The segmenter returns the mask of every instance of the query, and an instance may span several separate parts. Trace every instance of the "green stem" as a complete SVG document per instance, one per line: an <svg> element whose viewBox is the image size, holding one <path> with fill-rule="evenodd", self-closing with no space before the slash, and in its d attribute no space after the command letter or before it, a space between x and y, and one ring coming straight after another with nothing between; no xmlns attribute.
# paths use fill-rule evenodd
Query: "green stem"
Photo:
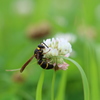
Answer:
<svg viewBox="0 0 100 100"><path fill-rule="evenodd" d="M58 93L56 99L57 100L64 100L65 90L67 77L67 72L65 70L63 73L62 71L62 75L61 80L59 84L59 88Z"/></svg>
<svg viewBox="0 0 100 100"><path fill-rule="evenodd" d="M89 51L89 55L90 59L89 57L90 61L90 67L91 65L90 70L90 78L91 92L91 96L90 94L91 100L100 100L100 92L98 86L99 88L99 78L98 73L99 73L97 64L97 60L96 57L97 59L95 48L95 44L91 42L89 43L90 45Z"/></svg>
<svg viewBox="0 0 100 100"><path fill-rule="evenodd" d="M63 58L70 61L75 64L79 71L80 71L83 83L84 93L84 100L89 100L89 87L87 78L81 66L75 61L71 59L66 57L61 57Z"/></svg>
<svg viewBox="0 0 100 100"><path fill-rule="evenodd" d="M54 100L54 85L55 83L56 71L54 71L52 80L51 91L51 100Z"/></svg>
<svg viewBox="0 0 100 100"><path fill-rule="evenodd" d="M42 89L44 78L44 74L45 70L43 69L41 74L40 77L37 87L36 94L36 100L42 100Z"/></svg>

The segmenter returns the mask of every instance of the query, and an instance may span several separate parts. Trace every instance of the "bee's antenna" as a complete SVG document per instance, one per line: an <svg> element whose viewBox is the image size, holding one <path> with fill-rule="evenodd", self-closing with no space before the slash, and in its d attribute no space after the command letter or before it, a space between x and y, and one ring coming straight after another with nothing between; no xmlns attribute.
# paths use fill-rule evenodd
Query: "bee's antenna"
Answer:
<svg viewBox="0 0 100 100"><path fill-rule="evenodd" d="M43 41L42 43L48 48L49 48Z"/></svg>

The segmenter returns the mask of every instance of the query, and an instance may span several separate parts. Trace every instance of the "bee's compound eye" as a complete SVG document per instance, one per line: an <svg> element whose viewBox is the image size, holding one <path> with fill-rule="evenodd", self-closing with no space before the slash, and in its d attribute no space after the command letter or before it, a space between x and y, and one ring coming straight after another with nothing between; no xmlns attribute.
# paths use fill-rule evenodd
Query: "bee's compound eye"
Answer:
<svg viewBox="0 0 100 100"><path fill-rule="evenodd" d="M37 46L40 48L46 48L44 46L40 44L40 45Z"/></svg>

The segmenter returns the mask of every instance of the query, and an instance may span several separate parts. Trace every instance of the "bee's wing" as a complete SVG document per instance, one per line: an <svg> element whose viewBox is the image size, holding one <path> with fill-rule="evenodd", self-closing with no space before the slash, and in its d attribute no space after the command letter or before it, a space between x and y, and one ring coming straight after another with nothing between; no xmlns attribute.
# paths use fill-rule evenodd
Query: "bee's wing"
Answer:
<svg viewBox="0 0 100 100"><path fill-rule="evenodd" d="M34 57L34 54L25 64L21 67L20 72L24 72L23 71L30 62Z"/></svg>

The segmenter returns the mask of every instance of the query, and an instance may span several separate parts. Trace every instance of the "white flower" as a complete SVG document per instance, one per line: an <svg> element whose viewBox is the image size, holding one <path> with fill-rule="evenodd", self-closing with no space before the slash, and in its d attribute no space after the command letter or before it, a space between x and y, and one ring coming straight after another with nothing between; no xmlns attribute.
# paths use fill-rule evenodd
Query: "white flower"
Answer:
<svg viewBox="0 0 100 100"><path fill-rule="evenodd" d="M12 2L12 6L13 12L21 15L28 15L32 13L34 9L34 2L31 0L14 0L16 1Z"/></svg>
<svg viewBox="0 0 100 100"><path fill-rule="evenodd" d="M54 36L57 38L61 38L65 39L69 42L74 43L75 42L77 37L76 36L75 34L69 33L60 33L62 32L58 33Z"/></svg>
<svg viewBox="0 0 100 100"><path fill-rule="evenodd" d="M72 48L70 43L66 40L62 38L51 38L53 39L48 39L43 41L48 47L45 46L45 49L43 50L44 54L44 58L50 59L50 61L49 62L53 64L53 65L58 67L58 69L63 69L63 70L67 69L68 64L64 62L63 58L58 57L60 56L64 56L69 57L70 53L72 52Z"/></svg>
<svg viewBox="0 0 100 100"><path fill-rule="evenodd" d="M68 69L69 64L68 66L68 64L64 62L63 64L58 64L59 69L65 70Z"/></svg>

